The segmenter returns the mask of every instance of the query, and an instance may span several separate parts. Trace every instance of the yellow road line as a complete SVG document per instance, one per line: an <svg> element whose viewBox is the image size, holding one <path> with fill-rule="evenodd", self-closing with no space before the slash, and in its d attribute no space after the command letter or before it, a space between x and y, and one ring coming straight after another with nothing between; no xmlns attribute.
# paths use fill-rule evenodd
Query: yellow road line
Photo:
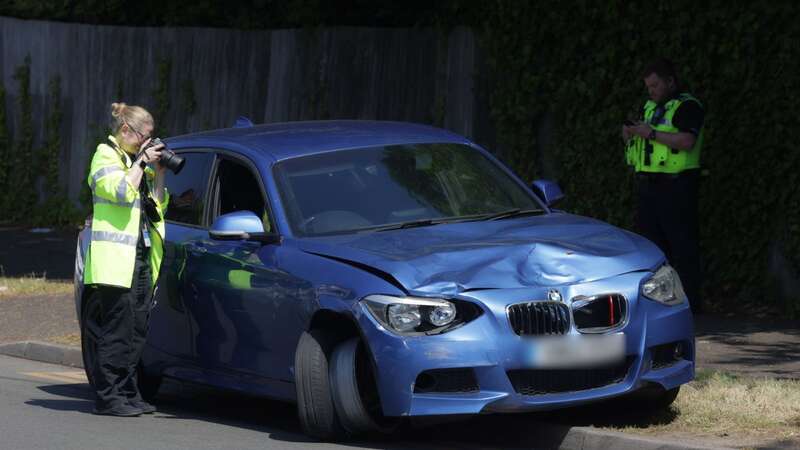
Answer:
<svg viewBox="0 0 800 450"><path fill-rule="evenodd" d="M87 383L84 371L70 371L68 372L20 372L20 374L35 378L61 382L69 384Z"/></svg>

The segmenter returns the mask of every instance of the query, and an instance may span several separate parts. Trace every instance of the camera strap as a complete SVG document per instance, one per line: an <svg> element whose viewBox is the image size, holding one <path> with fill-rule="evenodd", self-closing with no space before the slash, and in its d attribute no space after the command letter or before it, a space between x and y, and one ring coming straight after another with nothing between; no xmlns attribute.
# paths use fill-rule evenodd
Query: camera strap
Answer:
<svg viewBox="0 0 800 450"><path fill-rule="evenodd" d="M113 139L108 138L107 141L108 145L112 147L118 154L123 164L126 168L130 168L134 160L128 156L126 160L126 154L117 143L112 140ZM129 159L131 161L131 165L127 164Z"/></svg>

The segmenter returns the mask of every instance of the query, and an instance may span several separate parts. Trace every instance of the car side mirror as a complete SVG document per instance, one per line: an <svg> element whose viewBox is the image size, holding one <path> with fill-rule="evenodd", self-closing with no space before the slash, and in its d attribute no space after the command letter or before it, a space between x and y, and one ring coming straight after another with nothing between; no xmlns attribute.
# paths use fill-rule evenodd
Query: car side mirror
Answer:
<svg viewBox="0 0 800 450"><path fill-rule="evenodd" d="M553 205L557 202L565 197L558 184L555 182L548 180L535 180L531 185L531 189L549 206Z"/></svg>
<svg viewBox="0 0 800 450"><path fill-rule="evenodd" d="M251 211L237 211L219 216L214 222L209 232L211 238L217 240L248 240L261 242L265 244L281 243L281 236L276 233L265 233L262 221L258 216Z"/></svg>

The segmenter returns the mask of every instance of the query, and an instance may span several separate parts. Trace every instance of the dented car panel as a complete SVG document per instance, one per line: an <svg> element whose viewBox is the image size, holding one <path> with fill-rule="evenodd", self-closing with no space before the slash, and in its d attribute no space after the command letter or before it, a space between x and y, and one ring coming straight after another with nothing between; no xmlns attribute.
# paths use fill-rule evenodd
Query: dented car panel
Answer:
<svg viewBox="0 0 800 450"><path fill-rule="evenodd" d="M456 294L466 290L552 286L586 282L634 271L651 269L663 262L663 254L650 242L636 235L587 218L561 213L552 213L547 215L507 221L455 224L444 227L409 229L402 232L344 235L325 239L305 240L299 244L306 251L358 262L391 274L409 291L430 294Z"/></svg>

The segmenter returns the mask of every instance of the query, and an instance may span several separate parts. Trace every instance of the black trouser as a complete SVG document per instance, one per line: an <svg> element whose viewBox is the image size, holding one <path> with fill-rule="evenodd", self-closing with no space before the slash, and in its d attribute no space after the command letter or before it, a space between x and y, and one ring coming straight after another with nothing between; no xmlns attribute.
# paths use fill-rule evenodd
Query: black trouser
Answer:
<svg viewBox="0 0 800 450"><path fill-rule="evenodd" d="M151 270L148 260L148 250L144 246L140 235L131 289L99 285L89 301L99 301L99 312L96 323L88 325L98 330L96 363L92 370L97 406L103 408L133 400L142 401L137 384L137 366L145 343L152 298L151 277Z"/></svg>
<svg viewBox="0 0 800 450"><path fill-rule="evenodd" d="M639 195L638 202L638 216L637 221L639 232L658 246L665 254L671 265L677 270L693 310L700 311L703 305L701 289L702 279L698 237L698 214L699 170L688 170L676 175L662 174L639 174L637 178Z"/></svg>

